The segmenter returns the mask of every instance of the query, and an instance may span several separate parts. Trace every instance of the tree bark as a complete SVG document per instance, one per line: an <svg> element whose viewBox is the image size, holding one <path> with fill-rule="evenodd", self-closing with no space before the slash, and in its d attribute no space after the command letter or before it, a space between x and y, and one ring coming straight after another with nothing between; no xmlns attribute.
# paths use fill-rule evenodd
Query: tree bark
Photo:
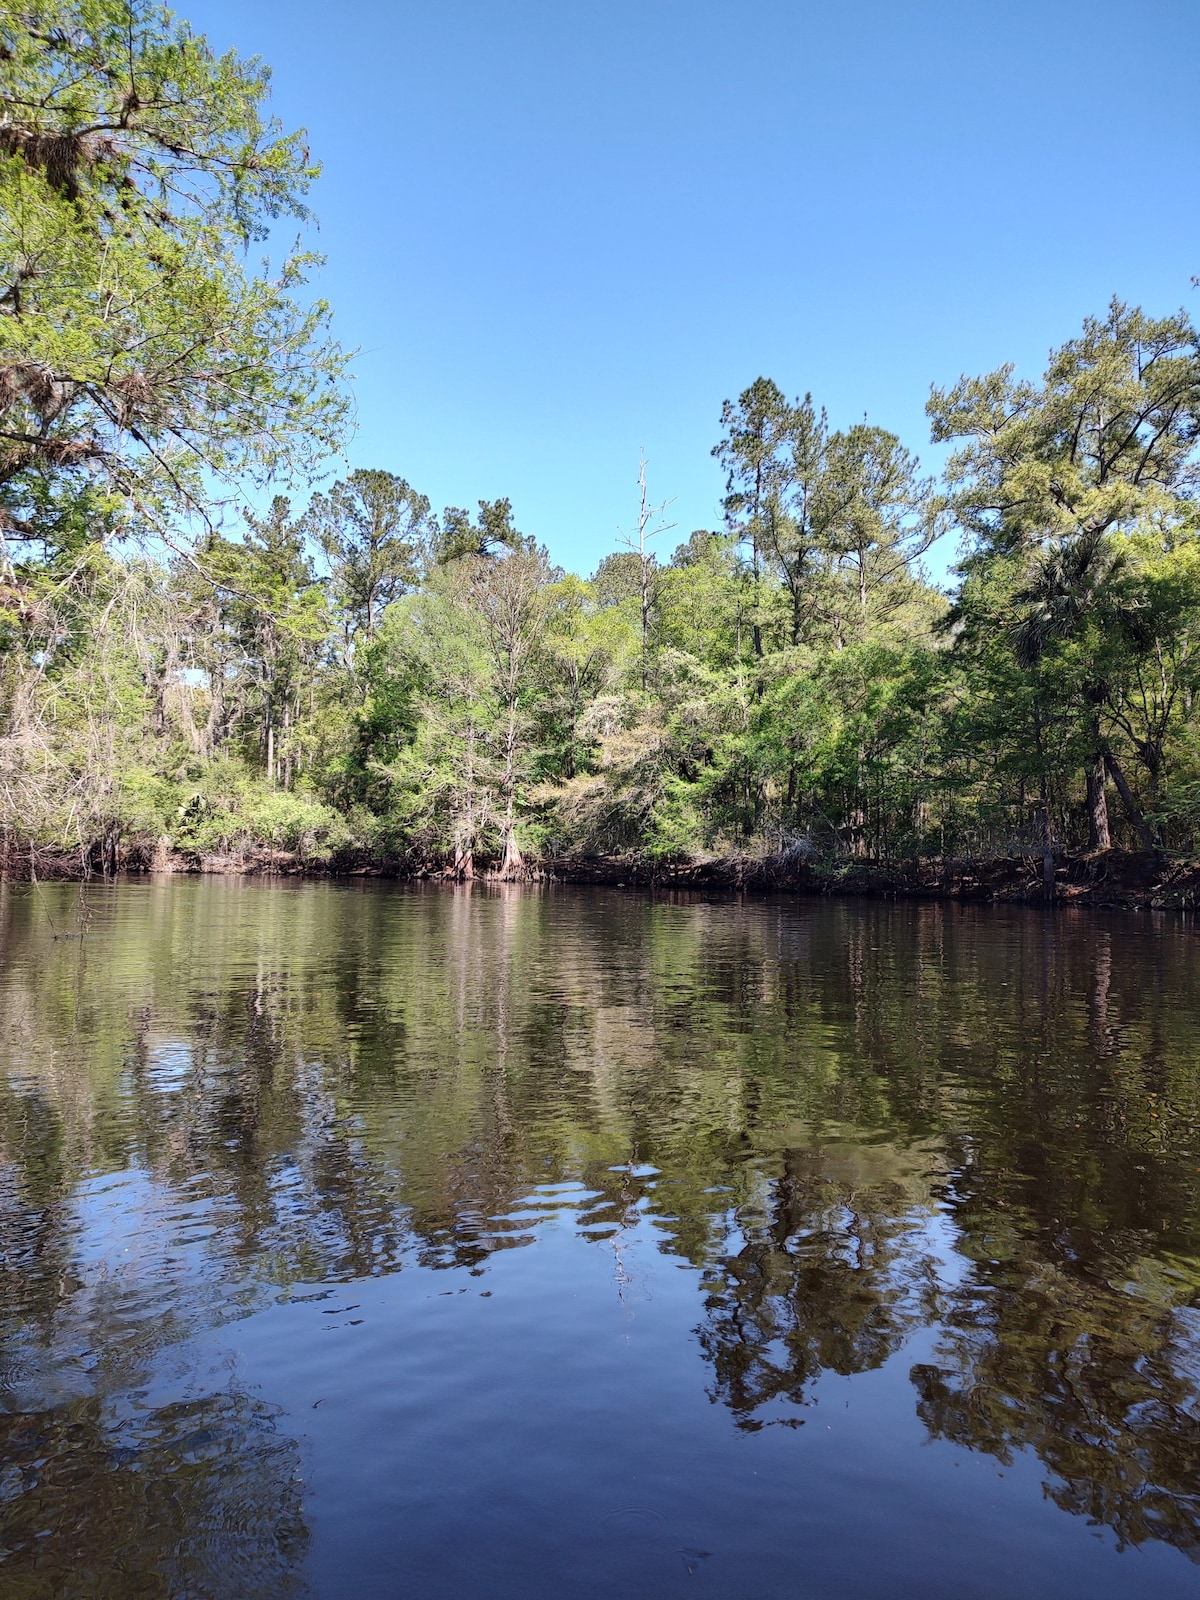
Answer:
<svg viewBox="0 0 1200 1600"><path fill-rule="evenodd" d="M1039 694L1034 705L1034 733L1039 762L1039 793L1042 840L1042 865L1043 897L1049 904L1056 899L1055 876L1054 843L1050 809L1049 788L1044 744L1041 699Z"/></svg>
<svg viewBox="0 0 1200 1600"><path fill-rule="evenodd" d="M1105 789L1105 758L1102 751L1097 751L1086 773L1089 847L1094 850L1106 850L1111 848L1111 837Z"/></svg>
<svg viewBox="0 0 1200 1600"><path fill-rule="evenodd" d="M1117 760L1111 751L1106 751L1104 756L1105 764L1120 796L1130 821L1138 833L1144 850L1152 853L1156 851L1156 843L1152 832Z"/></svg>
<svg viewBox="0 0 1200 1600"><path fill-rule="evenodd" d="M641 685L643 693L647 692L648 684L649 591L649 571L648 560L645 550L645 533L643 524L640 558L641 584Z"/></svg>
<svg viewBox="0 0 1200 1600"><path fill-rule="evenodd" d="M1042 833L1042 862L1043 896L1046 901L1053 902L1055 898L1055 869L1053 836L1048 805L1044 800L1041 807Z"/></svg>
<svg viewBox="0 0 1200 1600"><path fill-rule="evenodd" d="M500 877L507 879L521 876L524 864L522 855L515 838L516 751L517 737L517 719L515 702L510 702L506 732L504 785L505 807L503 830L504 848Z"/></svg>
<svg viewBox="0 0 1200 1600"><path fill-rule="evenodd" d="M454 876L461 881L468 881L474 878L474 846L477 825L476 818L474 777L475 730L473 722L468 729L466 743L465 797L466 801L464 809L465 822L461 824L455 844Z"/></svg>

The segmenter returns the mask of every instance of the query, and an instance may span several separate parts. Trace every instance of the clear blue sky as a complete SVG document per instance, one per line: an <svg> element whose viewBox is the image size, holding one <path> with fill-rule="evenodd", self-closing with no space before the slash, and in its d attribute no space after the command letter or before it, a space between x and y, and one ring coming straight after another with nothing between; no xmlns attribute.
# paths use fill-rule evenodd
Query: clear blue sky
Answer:
<svg viewBox="0 0 1200 1600"><path fill-rule="evenodd" d="M664 553L695 527L718 525L721 477L711 458L721 402L763 372L791 393L810 390L838 425L863 416L894 429L933 466L923 407L930 386L1011 360L1031 372L1114 293L1156 312L1200 307L1189 278L1200 269L1200 4L1192 0L864 0L860 3L687 0L372 0L180 0L178 8L216 47L260 54L274 67L274 107L288 126L305 125L325 173L314 194L328 266L321 279L344 343L360 348L353 464L395 470L441 505L509 495L519 524L573 569L589 571L635 517L638 449L645 445L653 497L674 499Z"/></svg>

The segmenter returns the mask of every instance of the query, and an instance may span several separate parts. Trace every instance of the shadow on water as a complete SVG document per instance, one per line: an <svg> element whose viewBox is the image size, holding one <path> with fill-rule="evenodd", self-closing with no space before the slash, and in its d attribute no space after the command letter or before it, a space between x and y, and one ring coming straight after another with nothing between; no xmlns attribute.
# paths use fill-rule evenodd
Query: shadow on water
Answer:
<svg viewBox="0 0 1200 1600"><path fill-rule="evenodd" d="M1035 1455L1054 1504L1112 1530L1119 1544L1163 1543L1200 1560L1200 1064L1196 1052L1197 941L1190 927L956 908L717 903L596 894L178 883L95 890L83 941L54 940L45 907L22 888L0 886L0 1578L6 1596L281 1596L303 1592L307 1548L304 1424L244 1385L232 1326L266 1307L410 1268L487 1275L499 1251L538 1248L552 1222L611 1249L618 1294L626 1281L623 1242L650 1229L657 1252L697 1273L696 1332L709 1394L741 1432L805 1425L823 1375L858 1376L907 1359L912 1408L927 1436L1004 1462ZM49 888L50 908L67 921L71 890Z"/></svg>

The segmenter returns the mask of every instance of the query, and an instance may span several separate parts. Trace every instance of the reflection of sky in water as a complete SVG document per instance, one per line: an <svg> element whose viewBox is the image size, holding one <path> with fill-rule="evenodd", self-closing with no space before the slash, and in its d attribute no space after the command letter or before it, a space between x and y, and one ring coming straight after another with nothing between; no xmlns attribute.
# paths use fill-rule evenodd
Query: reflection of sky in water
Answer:
<svg viewBox="0 0 1200 1600"><path fill-rule="evenodd" d="M189 1043L181 1042L157 1046L151 1053L147 1078L149 1087L158 1092L169 1093L183 1087L192 1073L193 1065L193 1053Z"/></svg>
<svg viewBox="0 0 1200 1600"><path fill-rule="evenodd" d="M58 1584L87 1564L112 1587L130 1540L151 1593L390 1595L794 1595L798 1571L814 1595L1181 1595L1194 1587L1200 1520L1193 946L1170 935L940 908L663 905L615 896L501 896L182 884L101 890L87 947L47 946L19 896L0 917L7 963L0 972L0 1262L3 1579ZM1137 982L1139 939L1157 981Z"/></svg>

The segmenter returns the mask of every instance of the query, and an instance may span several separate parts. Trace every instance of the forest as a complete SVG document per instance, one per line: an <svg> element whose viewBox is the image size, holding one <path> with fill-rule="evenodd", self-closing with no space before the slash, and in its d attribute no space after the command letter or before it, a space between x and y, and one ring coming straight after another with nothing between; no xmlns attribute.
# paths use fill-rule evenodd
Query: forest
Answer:
<svg viewBox="0 0 1200 1600"><path fill-rule="evenodd" d="M506 497L437 509L418 486L383 468L337 467L350 443L349 360L311 283L321 262L307 247L255 264L288 227L305 229L316 168L303 137L271 119L267 68L210 46L151 0L25 0L0 12L0 833L8 869L95 871L253 861L520 878L561 857L622 855L660 863L722 855L895 863L1015 855L1050 863L1067 852L1193 853L1200 821L1200 337L1186 310L1155 314L1114 299L1051 352L1040 376L1007 366L931 389L930 442L948 448L941 475L925 474L910 446L874 422L835 426L818 400L760 376L713 411L713 451L726 481L719 527L672 530L631 462L631 530L587 578L560 569ZM933 583L925 561L936 539L959 552L945 587Z"/></svg>

